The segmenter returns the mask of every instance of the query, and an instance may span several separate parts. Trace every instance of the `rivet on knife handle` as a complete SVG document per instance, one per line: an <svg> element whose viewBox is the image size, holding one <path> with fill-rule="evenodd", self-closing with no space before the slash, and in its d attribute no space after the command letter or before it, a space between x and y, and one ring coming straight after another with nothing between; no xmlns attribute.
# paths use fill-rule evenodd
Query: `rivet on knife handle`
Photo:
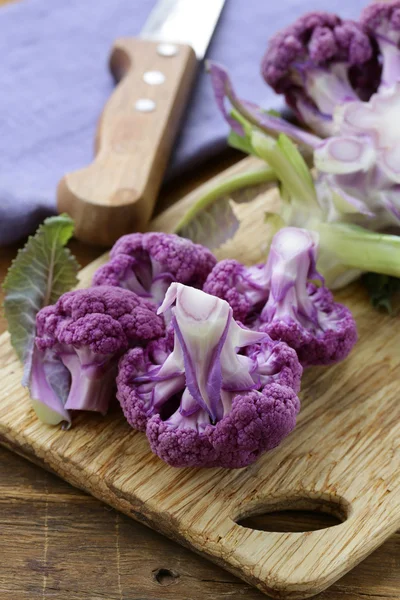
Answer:
<svg viewBox="0 0 400 600"><path fill-rule="evenodd" d="M116 41L110 60L112 71L117 78L122 78L106 105L99 122L96 143L97 154L93 162L83 169L65 175L58 185L57 199L59 212L68 212L74 219L76 236L82 241L103 245L110 245L123 234L144 229L151 217L170 152L189 93L197 66L195 54L190 46L179 44L165 44L142 39L129 38Z"/></svg>

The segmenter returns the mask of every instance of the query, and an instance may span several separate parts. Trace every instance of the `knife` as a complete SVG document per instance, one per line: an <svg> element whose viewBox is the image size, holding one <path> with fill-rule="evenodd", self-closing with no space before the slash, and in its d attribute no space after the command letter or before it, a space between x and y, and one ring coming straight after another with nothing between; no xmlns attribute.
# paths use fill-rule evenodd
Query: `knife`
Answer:
<svg viewBox="0 0 400 600"><path fill-rule="evenodd" d="M57 195L58 210L69 214L75 221L75 236L84 242L109 246L123 234L143 230L151 217L179 124L187 102L199 61L203 59L224 4L224 0L158 0L138 38L121 38L114 43L110 58L110 69L119 83L105 106L98 125L95 146L95 159L85 168L66 174L58 184Z"/></svg>

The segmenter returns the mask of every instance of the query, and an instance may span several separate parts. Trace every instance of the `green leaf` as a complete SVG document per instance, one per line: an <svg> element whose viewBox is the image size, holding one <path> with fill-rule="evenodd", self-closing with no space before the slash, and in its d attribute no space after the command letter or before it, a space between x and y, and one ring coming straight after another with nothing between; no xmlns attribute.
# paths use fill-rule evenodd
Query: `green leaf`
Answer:
<svg viewBox="0 0 400 600"><path fill-rule="evenodd" d="M73 220L67 215L62 215L48 218L38 229L35 235L30 237L24 248L19 251L17 256L10 267L3 285L5 295L4 308L13 347L24 366L23 385L28 385L29 381L36 328L36 314L43 307L54 302L65 292L69 290L77 284L77 274L79 266L75 258L65 246L72 236L74 228Z"/></svg>

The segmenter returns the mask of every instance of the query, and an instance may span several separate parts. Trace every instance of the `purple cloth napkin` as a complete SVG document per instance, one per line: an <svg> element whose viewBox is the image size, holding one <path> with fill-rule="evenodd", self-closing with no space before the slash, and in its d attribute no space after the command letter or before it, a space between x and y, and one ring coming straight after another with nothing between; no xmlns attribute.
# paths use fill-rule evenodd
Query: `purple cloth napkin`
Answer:
<svg viewBox="0 0 400 600"><path fill-rule="evenodd" d="M33 231L44 218L56 211L56 186L62 176L91 162L96 124L103 107L113 88L113 82L107 66L109 52L115 37L137 35L156 0L25 0L0 8L0 245L8 244ZM303 13L312 10L334 10L344 17L356 17L367 0L338 0L333 6L331 0L247 0L226 0L226 4L208 52L209 57L227 66L240 95L270 108L280 108L283 102L263 82L259 74L259 64L269 37ZM198 78L169 170L168 177L221 151L225 145L228 128L216 109L208 77L201 66Z"/></svg>

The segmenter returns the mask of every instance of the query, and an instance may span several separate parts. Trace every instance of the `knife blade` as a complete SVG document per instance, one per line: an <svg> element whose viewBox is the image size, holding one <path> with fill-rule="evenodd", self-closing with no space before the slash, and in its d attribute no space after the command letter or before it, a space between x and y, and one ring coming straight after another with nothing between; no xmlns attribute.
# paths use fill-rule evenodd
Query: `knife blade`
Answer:
<svg viewBox="0 0 400 600"><path fill-rule="evenodd" d="M66 174L59 183L57 191L58 210L71 215L75 222L75 234L78 239L93 244L110 245L122 235L130 232L144 230L151 217L168 160L190 92L199 61L203 58L226 0L158 0L138 38L124 38L116 41L110 56L110 69L119 83L107 103L100 118L96 138L96 156L91 164L77 171Z"/></svg>
<svg viewBox="0 0 400 600"><path fill-rule="evenodd" d="M191 45L199 61L203 59L223 7L225 0L204 0L200 2L191 0L159 0L147 20L139 35L145 39L186 44Z"/></svg>

